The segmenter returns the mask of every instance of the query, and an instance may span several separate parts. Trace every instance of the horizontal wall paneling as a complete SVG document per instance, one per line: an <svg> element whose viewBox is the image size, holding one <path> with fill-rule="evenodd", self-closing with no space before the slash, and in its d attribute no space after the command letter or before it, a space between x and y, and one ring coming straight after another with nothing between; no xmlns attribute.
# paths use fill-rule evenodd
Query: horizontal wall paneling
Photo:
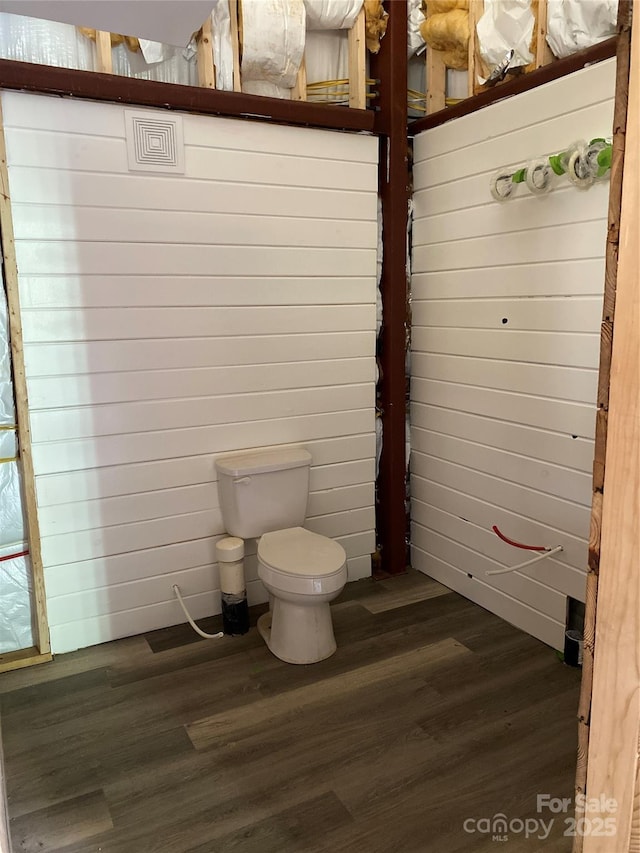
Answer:
<svg viewBox="0 0 640 853"><path fill-rule="evenodd" d="M37 489L53 649L59 652L184 621L171 587L178 582L196 619L221 611L215 544L224 533L218 498L215 459L222 454L253 447L304 445L313 456L307 526L339 540L347 550L350 580L368 575L374 547L376 257L377 235L377 140L372 137L183 114L185 174L129 172L123 106L5 92L3 96L11 197L14 212ZM267 597L257 577L255 543L248 542L246 571L250 603Z"/></svg>
<svg viewBox="0 0 640 853"><path fill-rule="evenodd" d="M555 647L563 648L566 596L584 600L606 235L608 184L605 180L582 192L559 179L552 193L536 198L524 187L518 187L514 198L501 204L491 198L489 186L493 173L564 149L575 140L611 135L616 60L608 60L415 136L412 283L411 431L412 557L414 566ZM527 555L501 542L491 529L494 524L515 540L565 549L561 553L527 569L494 577L485 573L493 568L515 566Z"/></svg>

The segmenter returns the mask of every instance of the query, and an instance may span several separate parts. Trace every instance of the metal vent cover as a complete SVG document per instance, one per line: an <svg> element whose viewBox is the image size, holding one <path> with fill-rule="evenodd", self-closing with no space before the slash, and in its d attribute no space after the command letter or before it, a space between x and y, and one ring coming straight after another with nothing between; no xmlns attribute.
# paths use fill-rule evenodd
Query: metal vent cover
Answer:
<svg viewBox="0 0 640 853"><path fill-rule="evenodd" d="M160 117L145 111L125 110L125 122L128 162L129 171L184 174L184 150L182 116Z"/></svg>

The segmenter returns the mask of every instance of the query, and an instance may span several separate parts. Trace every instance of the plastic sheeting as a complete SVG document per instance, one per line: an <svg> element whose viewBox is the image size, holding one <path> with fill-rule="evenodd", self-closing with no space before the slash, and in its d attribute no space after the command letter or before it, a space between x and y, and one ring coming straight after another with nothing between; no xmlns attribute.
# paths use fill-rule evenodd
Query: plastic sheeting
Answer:
<svg viewBox="0 0 640 853"><path fill-rule="evenodd" d="M0 288L0 602L0 654L33 646L32 614L30 581L31 575L28 558L1 559L26 550L25 537L25 525L21 487L21 478L17 454L16 420L13 397L7 308L4 290Z"/></svg>
<svg viewBox="0 0 640 853"><path fill-rule="evenodd" d="M125 45L121 44L112 50L113 73L123 76L156 81L189 85L198 85L196 60L188 58L190 51L165 45L160 46L162 55L166 57L163 61L146 64L141 52L132 53ZM155 55L159 55L160 51L156 46Z"/></svg>
<svg viewBox="0 0 640 853"><path fill-rule="evenodd" d="M305 30L306 14L303 0L242 0L242 57L241 74L244 91L257 93L251 85L254 81L273 84L277 88L272 96L289 97L288 91L295 85L305 47Z"/></svg>
<svg viewBox="0 0 640 853"><path fill-rule="evenodd" d="M348 32L344 30L340 31L307 31L305 57L307 79L308 83L348 79L349 70ZM335 103L339 103L343 100L348 102L348 87L337 86L314 95L312 89L308 94L308 101L321 100L330 100ZM338 96L330 99L326 97L328 91Z"/></svg>
<svg viewBox="0 0 640 853"><path fill-rule="evenodd" d="M8 331L6 306L4 290L0 287L0 429L15 425L15 415L11 373L11 361ZM2 450L6 436L0 431L0 459L14 454Z"/></svg>
<svg viewBox="0 0 640 853"><path fill-rule="evenodd" d="M320 30L336 30L352 28L363 5L363 0L304 0L306 11L306 27L307 31Z"/></svg>
<svg viewBox="0 0 640 853"><path fill-rule="evenodd" d="M617 0L593 0L589 2L582 0L548 0L548 24L547 41L555 56L562 58L609 38L616 33L617 10L618 4Z"/></svg>
<svg viewBox="0 0 640 853"><path fill-rule="evenodd" d="M11 361L7 304L4 288L0 286L0 459L16 456L15 435L15 429L16 420L12 382Z"/></svg>
<svg viewBox="0 0 640 853"><path fill-rule="evenodd" d="M409 0L408 7L408 57L410 58L423 50L425 44L424 39L420 31L420 25L426 20L422 11L422 0Z"/></svg>
<svg viewBox="0 0 640 853"><path fill-rule="evenodd" d="M80 35L72 25L31 18L0 12L0 57L15 60L83 70L94 70L94 43Z"/></svg>
<svg viewBox="0 0 640 853"><path fill-rule="evenodd" d="M511 48L515 51L509 67L519 67L529 65L534 58L530 51L535 23L535 18L531 9L530 0L485 0L485 10L477 24L477 34L480 54L491 71L502 62Z"/></svg>
<svg viewBox="0 0 640 853"><path fill-rule="evenodd" d="M159 63L171 58L170 47L161 43L144 39L138 39L140 50L145 62L149 65Z"/></svg>
<svg viewBox="0 0 640 853"><path fill-rule="evenodd" d="M2 461L0 465L0 548L15 546L14 551L24 550L25 534L25 524L22 507L21 479L17 461Z"/></svg>
<svg viewBox="0 0 640 853"><path fill-rule="evenodd" d="M12 459L16 458L18 454L17 445L17 434L15 426L0 422L0 459ZM4 541L4 537L0 535L0 542Z"/></svg>
<svg viewBox="0 0 640 853"><path fill-rule="evenodd" d="M244 12L243 91L272 97L289 98L306 45L306 65L308 83L348 77L348 31L362 6L361 0L246 0L242 7ZM72 25L4 13L0 13L0 57L16 60L92 71L95 67L95 43L81 34ZM113 72L123 76L190 85L198 85L197 66L194 51L140 39L142 53L132 53L122 44L112 49ZM213 6L213 48L217 89L233 91L233 57L228 0L218 0ZM309 100L326 100L326 95L319 94ZM306 26L322 26L324 29L310 29L305 33ZM270 17L271 24L263 29L263 22ZM306 5L313 8L307 21ZM346 98L346 91L333 90Z"/></svg>
<svg viewBox="0 0 640 853"><path fill-rule="evenodd" d="M257 95L274 98L285 99L290 99L292 90L288 87L283 87L269 81L263 80L242 80L242 90L244 93Z"/></svg>
<svg viewBox="0 0 640 853"><path fill-rule="evenodd" d="M27 648L34 646L34 630L32 622L31 591L31 574L29 558L24 556L0 561L0 600L2 604L0 611L0 654ZM4 552L9 550L0 548L0 557L4 556Z"/></svg>
<svg viewBox="0 0 640 853"><path fill-rule="evenodd" d="M212 14L213 48L216 82L216 88L225 91L233 91L233 52L231 40L231 29L229 4L228 0L218 0Z"/></svg>
<svg viewBox="0 0 640 853"><path fill-rule="evenodd" d="M81 34L72 25L4 13L0 13L0 57L33 63L91 71L95 69L95 43ZM152 42L146 42L155 63L148 65L141 53L132 53L122 44L112 50L114 74L158 81L197 85L197 69L195 61L181 49Z"/></svg>

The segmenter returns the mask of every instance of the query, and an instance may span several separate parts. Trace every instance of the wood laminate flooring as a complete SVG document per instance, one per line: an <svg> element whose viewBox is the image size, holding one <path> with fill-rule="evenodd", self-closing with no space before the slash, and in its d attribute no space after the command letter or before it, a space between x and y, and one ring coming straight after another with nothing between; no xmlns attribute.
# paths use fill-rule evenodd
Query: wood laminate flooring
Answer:
<svg viewBox="0 0 640 853"><path fill-rule="evenodd" d="M380 853L462 853L466 851L571 851L564 815L557 815L547 840L542 826L522 823L555 816L536 812L536 795L572 796L576 743L576 714L580 672L563 665L552 650L423 575L413 572L384 582L365 580L349 585L332 609L339 651L329 660L310 666L290 666L271 656L254 627L244 637L202 641L188 626L178 626L57 657L53 663L0 676L0 703L14 853ZM501 813L512 823L507 837L498 843L476 821ZM202 622L210 630L218 630L219 617ZM263 607L252 609L253 624Z"/></svg>

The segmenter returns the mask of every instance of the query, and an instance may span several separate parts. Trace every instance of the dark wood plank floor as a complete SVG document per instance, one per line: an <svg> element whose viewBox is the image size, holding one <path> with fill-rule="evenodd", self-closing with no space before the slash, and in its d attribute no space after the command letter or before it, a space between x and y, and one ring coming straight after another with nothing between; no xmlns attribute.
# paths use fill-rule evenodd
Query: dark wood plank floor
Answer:
<svg viewBox="0 0 640 853"><path fill-rule="evenodd" d="M483 851L571 851L563 815L557 815L547 840L539 837L552 814L536 812L536 794L571 797L575 762L577 701L580 672L562 665L554 651L422 575L415 573L388 581L351 583L333 608L338 650L330 660L306 668L283 664L269 653L254 628L243 638L203 641L184 625L58 657L53 663L0 676L0 702L14 851L72 853L408 853ZM499 844L475 822L502 813L512 823L507 838ZM264 608L254 608L253 621ZM219 620L205 622L213 630Z"/></svg>

